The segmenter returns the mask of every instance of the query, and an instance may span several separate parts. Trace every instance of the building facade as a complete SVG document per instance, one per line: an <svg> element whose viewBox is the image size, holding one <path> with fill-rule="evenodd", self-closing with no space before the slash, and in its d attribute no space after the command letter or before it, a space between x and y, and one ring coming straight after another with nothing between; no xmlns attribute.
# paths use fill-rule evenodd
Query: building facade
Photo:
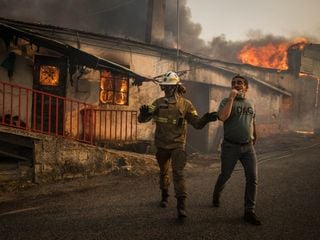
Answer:
<svg viewBox="0 0 320 240"><path fill-rule="evenodd" d="M163 94L154 80L166 72L173 70L180 72L182 81L187 87L187 96L195 105L200 115L212 111L216 111L219 103L230 92L230 79L238 73L249 79L248 97L254 100L257 110L257 127L260 138L290 130L311 131L319 129L319 51L317 46L309 46L295 54L289 55L289 69L285 71L224 62L217 60L207 59L182 51L177 55L177 50L150 44L58 27L0 19L0 69L1 83L0 105L1 125L55 136L59 136L101 146L105 143L126 142L148 142L152 145L154 123L137 124L137 116L139 108L142 104L150 104ZM187 148L189 152L217 152L222 138L222 124L218 121L208 125L205 129L198 131L189 127Z"/></svg>

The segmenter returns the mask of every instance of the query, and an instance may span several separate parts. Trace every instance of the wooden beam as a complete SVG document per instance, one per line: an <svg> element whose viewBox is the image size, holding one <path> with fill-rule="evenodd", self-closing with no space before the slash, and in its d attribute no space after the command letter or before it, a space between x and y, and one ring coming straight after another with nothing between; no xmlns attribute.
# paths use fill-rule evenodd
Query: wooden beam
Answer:
<svg viewBox="0 0 320 240"><path fill-rule="evenodd" d="M31 148L33 148L34 144L32 138L30 138L13 134L8 133L0 132L0 141L15 145Z"/></svg>
<svg viewBox="0 0 320 240"><path fill-rule="evenodd" d="M6 156L14 158L25 161L32 161L32 159L21 156L13 153L4 151L5 150L0 150L0 154L2 154Z"/></svg>

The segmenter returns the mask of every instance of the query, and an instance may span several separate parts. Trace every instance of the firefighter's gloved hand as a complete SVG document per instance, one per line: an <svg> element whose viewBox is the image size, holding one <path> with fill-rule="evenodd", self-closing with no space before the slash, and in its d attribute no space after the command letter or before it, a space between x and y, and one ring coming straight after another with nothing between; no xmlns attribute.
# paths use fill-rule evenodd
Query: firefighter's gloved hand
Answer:
<svg viewBox="0 0 320 240"><path fill-rule="evenodd" d="M216 112L210 112L212 113L208 113L208 120L209 122L214 121L216 121L218 118L218 113Z"/></svg>
<svg viewBox="0 0 320 240"><path fill-rule="evenodd" d="M152 115L149 110L149 107L146 105L142 105L139 110L140 110L140 114L145 117L151 116Z"/></svg>
<svg viewBox="0 0 320 240"><path fill-rule="evenodd" d="M210 112L212 113L208 113L204 114L202 118L207 122L217 121L216 120L218 119L217 112Z"/></svg>

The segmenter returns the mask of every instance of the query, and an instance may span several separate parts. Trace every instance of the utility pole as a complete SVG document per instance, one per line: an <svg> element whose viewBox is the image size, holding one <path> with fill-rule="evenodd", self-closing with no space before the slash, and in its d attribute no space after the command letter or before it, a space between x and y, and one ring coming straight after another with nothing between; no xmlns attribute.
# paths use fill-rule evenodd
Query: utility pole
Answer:
<svg viewBox="0 0 320 240"><path fill-rule="evenodd" d="M177 0L177 18L176 16L177 22L177 26L176 24L177 28L176 30L177 32L177 48L176 65L176 72L180 71L179 70L179 56L180 52L179 54L180 42L180 28L179 9L180 3L179 5L179 0Z"/></svg>
<svg viewBox="0 0 320 240"><path fill-rule="evenodd" d="M318 76L317 81L316 96L315 100L315 104L314 121L314 134L320 135L320 113L319 108L320 89L320 79Z"/></svg>

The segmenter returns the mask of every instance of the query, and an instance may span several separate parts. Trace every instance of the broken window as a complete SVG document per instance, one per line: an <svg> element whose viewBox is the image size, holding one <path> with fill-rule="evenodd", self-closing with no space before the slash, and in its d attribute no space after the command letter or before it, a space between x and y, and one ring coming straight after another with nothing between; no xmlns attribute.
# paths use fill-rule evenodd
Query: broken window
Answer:
<svg viewBox="0 0 320 240"><path fill-rule="evenodd" d="M100 103L105 104L124 105L128 105L128 95L129 83L129 79L128 77L123 75L115 74L107 70L102 70L100 76Z"/></svg>

